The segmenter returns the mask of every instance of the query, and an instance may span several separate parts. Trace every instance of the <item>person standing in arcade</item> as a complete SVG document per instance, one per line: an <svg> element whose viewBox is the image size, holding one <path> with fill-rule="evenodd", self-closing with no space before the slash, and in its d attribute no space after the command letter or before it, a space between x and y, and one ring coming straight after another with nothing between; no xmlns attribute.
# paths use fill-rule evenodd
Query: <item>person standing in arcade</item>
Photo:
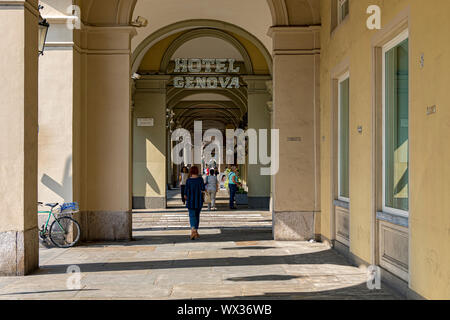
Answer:
<svg viewBox="0 0 450 320"><path fill-rule="evenodd" d="M237 172L237 167L232 165L231 170L231 171L228 176L228 183L230 194L229 206L231 210L236 210L235 204L235 197L236 193L238 190L238 186L242 186L238 179Z"/></svg>
<svg viewBox="0 0 450 320"><path fill-rule="evenodd" d="M203 206L204 200L205 185L203 178L199 174L199 170L196 166L192 166L190 170L190 176L186 183L186 195L185 193L186 207L188 208L190 221L191 233L190 240L197 240L200 236L198 232L200 220L200 214Z"/></svg>

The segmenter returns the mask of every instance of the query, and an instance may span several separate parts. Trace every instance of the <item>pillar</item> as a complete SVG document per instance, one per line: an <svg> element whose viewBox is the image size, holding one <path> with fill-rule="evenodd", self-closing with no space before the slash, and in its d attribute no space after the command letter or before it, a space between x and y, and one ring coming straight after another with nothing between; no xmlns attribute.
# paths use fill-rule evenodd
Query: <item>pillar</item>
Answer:
<svg viewBox="0 0 450 320"><path fill-rule="evenodd" d="M166 87L170 77L168 76L142 76L140 80L136 80L136 90L133 98L134 102L133 121L134 130L133 151L133 208L138 209L162 209L166 207L167 169L168 161L166 158L167 145L166 112ZM146 125L140 126L137 125L138 119L146 119L151 122Z"/></svg>
<svg viewBox="0 0 450 320"><path fill-rule="evenodd" d="M0 88L0 220L0 276L19 276L29 274L38 267L39 253L37 218L37 148L38 86L38 0L23 1L15 0L7 0L0 3L0 29L5 30L2 40L2 57L0 61L0 66L2 82Z"/></svg>
<svg viewBox="0 0 450 320"><path fill-rule="evenodd" d="M319 147L319 68L320 46L319 37L320 27L274 27L269 31L273 41L274 55L273 80L273 127L280 130L280 148L279 152L280 164L279 172L273 177L273 231L275 240L307 240L315 238L316 223L320 222Z"/></svg>
<svg viewBox="0 0 450 320"><path fill-rule="evenodd" d="M267 107L267 102L271 100L270 94L267 90L266 82L271 80L271 77L265 76L246 76L244 79L248 86L248 128L256 130L258 134L258 144L260 139L259 132L260 129L264 129L268 130L268 150L270 155L270 138L271 120L269 111ZM256 209L269 209L270 201L270 176L261 175L261 168L266 166L261 165L258 160L258 164L248 164L248 170L247 174L248 182L248 202L249 208Z"/></svg>
<svg viewBox="0 0 450 320"><path fill-rule="evenodd" d="M173 167L171 159L172 142L171 141L171 132L168 127L166 131L167 140L166 145L166 159L167 165L166 163L167 173L167 186L171 188L175 188L176 186L174 183L174 174ZM170 122L170 119L166 120Z"/></svg>
<svg viewBox="0 0 450 320"><path fill-rule="evenodd" d="M80 66L80 92L80 108L77 112L78 126L75 134L79 140L74 149L74 154L79 154L75 166L76 170L75 174L79 180L77 196L81 205L82 214L81 223L83 239L90 241L104 241L127 240L131 238L132 232L131 201L132 165L131 154L131 77L130 70L131 38L137 33L133 27L92 27L88 26L75 33Z"/></svg>

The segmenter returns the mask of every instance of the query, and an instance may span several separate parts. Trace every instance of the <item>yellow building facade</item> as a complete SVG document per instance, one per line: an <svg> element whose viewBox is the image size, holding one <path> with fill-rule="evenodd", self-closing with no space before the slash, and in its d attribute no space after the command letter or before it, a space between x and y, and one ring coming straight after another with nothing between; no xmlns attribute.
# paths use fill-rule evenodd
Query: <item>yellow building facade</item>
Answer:
<svg viewBox="0 0 450 320"><path fill-rule="evenodd" d="M195 120L202 120L206 128L279 129L279 170L272 176L260 176L261 164L240 166L242 177L248 190L249 204L272 211L274 240L325 241L357 265L378 266L384 282L409 298L450 299L450 183L450 152L447 141L450 133L449 85L450 55L449 0L352 0L198 0L191 3L181 0L5 0L0 3L0 27L12 30L2 44L4 58L0 62L4 83L0 88L0 145L4 151L0 156L0 275L27 275L38 267L38 250L36 202L79 202L83 241L128 240L132 237L132 213L134 209L166 208L167 185L175 185L180 168L171 163L171 132L179 126L192 130ZM226 58L236 62L239 87L195 90L176 87L174 67L179 58ZM36 34L39 13L51 23L45 54L38 59Z"/></svg>
<svg viewBox="0 0 450 320"><path fill-rule="evenodd" d="M348 16L337 25L333 16L336 12L331 1L321 1L322 28L321 33L321 203L321 234L329 239L343 238L350 253L368 263L381 265L406 281L412 290L427 298L439 298L448 297L450 290L450 263L448 199L447 165L450 156L446 141L449 129L449 97L446 91L450 79L445 70L449 69L450 42L444 40L450 27L450 21L444 17L450 3L446 1L433 1L432 5L424 1L350 1ZM393 223L399 215L382 216L376 212L383 211L382 197L383 137L383 46L408 31L409 46L409 213L404 221ZM346 72L350 78L349 113L349 170L350 211L335 204L337 199L338 161L337 149L338 121L337 81ZM372 14L365 14L369 5L378 5L381 10L381 30L369 30L365 24ZM435 114L429 111L435 106ZM441 21L434 24L429 21Z"/></svg>

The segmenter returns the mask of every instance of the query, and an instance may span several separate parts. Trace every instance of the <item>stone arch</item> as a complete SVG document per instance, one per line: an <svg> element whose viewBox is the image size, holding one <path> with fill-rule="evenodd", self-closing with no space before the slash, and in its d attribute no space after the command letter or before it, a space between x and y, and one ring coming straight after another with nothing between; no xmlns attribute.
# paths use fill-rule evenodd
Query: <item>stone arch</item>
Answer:
<svg viewBox="0 0 450 320"><path fill-rule="evenodd" d="M99 26L129 26L133 15L137 0L77 0L73 2L81 8L81 19L84 25Z"/></svg>
<svg viewBox="0 0 450 320"><path fill-rule="evenodd" d="M238 127L240 120L226 112L225 110L218 109L214 111L224 119L222 120L214 120L219 123L224 123L223 120L226 120L226 123L231 123L237 127ZM185 128L191 127L193 123L194 120L190 119L183 120L179 120L188 114L187 113L174 118L180 121L181 126ZM192 118L196 116L200 116L202 114L196 108L200 107L202 105L198 104L195 104L189 114ZM210 106L214 106L217 104L210 104ZM193 109L194 112L192 112Z"/></svg>
<svg viewBox="0 0 450 320"><path fill-rule="evenodd" d="M228 103L221 101L211 101L207 102L195 101L184 101L186 102L181 102L175 105L174 108L175 109L179 106L185 108L184 110L176 114L175 119L183 117L190 113L197 108L206 107L220 107L214 111L221 114L226 117L226 119L231 121L234 125L238 126L240 119L242 116L240 108L236 106L233 102L229 101ZM236 108L236 111L229 110L230 105Z"/></svg>
<svg viewBox="0 0 450 320"><path fill-rule="evenodd" d="M284 0L267 0L270 9L272 14L272 18L273 26L285 26L289 25L289 21L287 8L286 4Z"/></svg>
<svg viewBox="0 0 450 320"><path fill-rule="evenodd" d="M161 40L171 35L178 33L178 32L193 29L212 29L217 31L221 30L226 35L225 31L231 32L247 39L254 44L264 57L268 66L270 72L272 75L272 56L260 40L245 30L235 25L223 21L199 19L189 20L178 22L162 28L150 35L136 47L132 55L131 62L132 60L132 71L133 73L137 71L147 51L155 44Z"/></svg>
<svg viewBox="0 0 450 320"><path fill-rule="evenodd" d="M266 0L272 13L273 26L303 26L316 25L320 24L320 1L316 0Z"/></svg>
<svg viewBox="0 0 450 320"><path fill-rule="evenodd" d="M241 116L247 112L247 96L235 90L227 89L210 89L208 92L221 95L231 100L236 106L240 108L241 112ZM175 91L169 91L167 97L167 107L172 108L182 100L190 96L198 93L198 90L194 89L188 89L178 90L172 89Z"/></svg>
<svg viewBox="0 0 450 320"><path fill-rule="evenodd" d="M220 30L214 29L196 29L183 34L173 41L166 51L161 62L160 69L162 73L166 72L172 57L178 48L179 48L185 43L191 40L204 37L212 37L220 39L225 41L229 43L239 51L244 60L245 67L248 74L253 74L253 68L252 64L251 59L246 49L240 42L230 35Z"/></svg>

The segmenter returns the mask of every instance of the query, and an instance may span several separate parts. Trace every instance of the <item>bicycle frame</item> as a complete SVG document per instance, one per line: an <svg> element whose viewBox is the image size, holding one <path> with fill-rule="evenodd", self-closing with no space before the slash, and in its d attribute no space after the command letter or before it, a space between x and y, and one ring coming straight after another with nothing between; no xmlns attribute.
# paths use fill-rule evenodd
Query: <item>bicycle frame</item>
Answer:
<svg viewBox="0 0 450 320"><path fill-rule="evenodd" d="M38 215L40 213L44 213L48 214L48 216L43 230L42 231L42 232L46 232L48 229L48 225L51 217L53 216L53 217L58 224L61 228L62 230L66 231L61 225L55 215L53 211L54 210L49 210L51 211L38 211Z"/></svg>

